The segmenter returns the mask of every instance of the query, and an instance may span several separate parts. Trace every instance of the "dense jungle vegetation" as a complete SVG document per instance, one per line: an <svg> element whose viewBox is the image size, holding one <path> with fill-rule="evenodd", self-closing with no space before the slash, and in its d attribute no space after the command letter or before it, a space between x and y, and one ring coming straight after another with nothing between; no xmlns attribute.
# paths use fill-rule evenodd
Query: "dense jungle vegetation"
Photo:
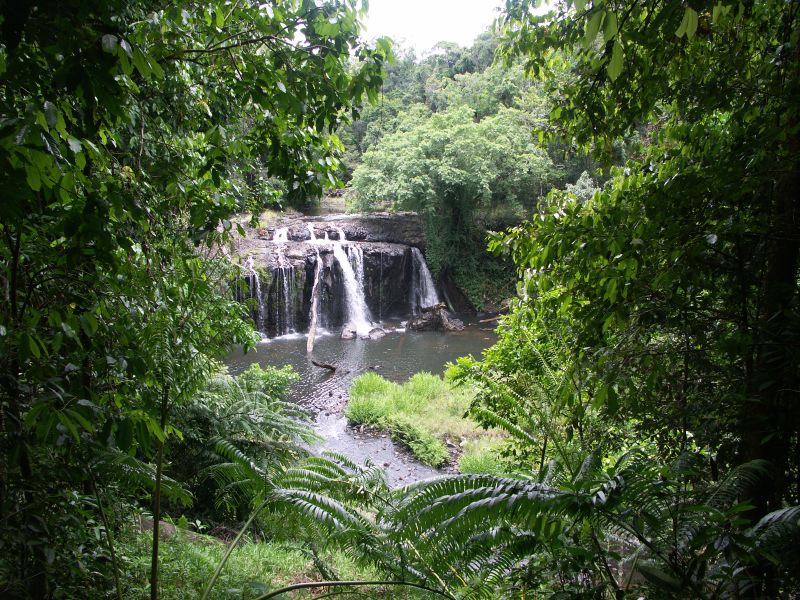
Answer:
<svg viewBox="0 0 800 600"><path fill-rule="evenodd" d="M0 595L10 598L269 598L327 580L321 595L468 598L796 598L800 592L800 311L800 3L795 0L704 1L566 0L543 15L530 0L507 0L497 26L468 49L446 44L420 59L382 39L368 45L359 39L362 4L356 0L193 1L44 0L0 4L0 135ZM232 378L221 363L232 345L256 343L248 312L226 288L239 274L225 248L239 233L235 215L298 205L346 182L353 210L417 210L426 218L434 273L460 286L477 308L511 298L496 344L479 360L463 358L447 370L447 385L480 424L507 432L482 469L390 490L379 466L354 464L342 456L310 456L306 448L314 435L288 393L295 374L289 369L250 369ZM387 416L398 390L385 385L388 400L366 406Z"/></svg>

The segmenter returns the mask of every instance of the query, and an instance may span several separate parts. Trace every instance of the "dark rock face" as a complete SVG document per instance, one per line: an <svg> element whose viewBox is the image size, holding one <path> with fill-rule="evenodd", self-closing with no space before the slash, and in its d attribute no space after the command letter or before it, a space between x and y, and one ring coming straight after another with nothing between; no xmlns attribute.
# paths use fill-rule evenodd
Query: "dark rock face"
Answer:
<svg viewBox="0 0 800 600"><path fill-rule="evenodd" d="M347 330L348 312L345 274L333 251L345 251L363 290L364 300L369 312L368 318L375 326L386 318L405 318L412 314L415 295L414 286L419 286L419 277L415 270L419 262L412 253L412 247L425 248L423 225L414 213L378 213L366 215L333 215L326 217L305 217L286 222L283 226L262 230L250 230L247 237L238 241L233 257L246 266L244 291L237 294L250 303L254 319L261 330L272 338L291 332L306 332L310 325L311 301L317 263L320 262L318 326L334 332L345 327L344 336L350 335ZM434 328L458 328L445 316L444 324L438 323ZM374 329L368 335L378 337L384 332Z"/></svg>
<svg viewBox="0 0 800 600"><path fill-rule="evenodd" d="M415 331L460 331L464 329L464 325L462 321L454 317L454 315L447 310L445 304L440 304L435 306L423 309L421 314L412 319L407 325L407 329Z"/></svg>
<svg viewBox="0 0 800 600"><path fill-rule="evenodd" d="M357 214L349 215L332 215L325 217L306 217L288 223L287 240L297 242L309 241L311 237L310 225L316 237L321 240L327 235L329 240L339 240L339 230L343 231L348 241L404 244L417 247L424 251L425 245L424 227L416 213L402 213L386 213ZM273 228L266 231L262 239L274 240L277 229Z"/></svg>
<svg viewBox="0 0 800 600"><path fill-rule="evenodd" d="M410 248L400 244L376 243L366 245L364 251L364 280L365 294L368 306L374 317L378 320L388 317L401 317L407 315L410 309L410 294L412 262Z"/></svg>
<svg viewBox="0 0 800 600"><path fill-rule="evenodd" d="M443 272L438 282L438 286L445 300L450 308L458 314L475 314L476 310L462 290L454 283L452 278L448 272Z"/></svg>

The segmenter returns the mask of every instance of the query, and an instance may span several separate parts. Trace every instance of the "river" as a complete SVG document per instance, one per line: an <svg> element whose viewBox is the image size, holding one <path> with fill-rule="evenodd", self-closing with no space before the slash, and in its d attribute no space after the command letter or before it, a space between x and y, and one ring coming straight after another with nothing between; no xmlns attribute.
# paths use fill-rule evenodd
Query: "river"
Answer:
<svg viewBox="0 0 800 600"><path fill-rule="evenodd" d="M306 351L306 334L297 334L263 340L252 353L234 352L227 361L231 374L237 374L254 362L262 366L282 366L290 363L301 378L292 389L292 398L314 414L314 429L325 439L314 451L337 451L360 464L368 458L385 468L390 485L402 485L416 480L440 475L446 472L426 467L415 460L402 448L397 447L387 435L376 435L351 428L342 414L353 378L371 369L390 380L402 383L418 371L442 374L447 363L467 354L480 358L481 351L496 341L492 325L472 322L462 332L411 332L400 327L400 323L386 323L387 335L379 340L358 339L344 340L333 334L320 334L315 341L313 356L317 362L336 365L336 373L313 365Z"/></svg>

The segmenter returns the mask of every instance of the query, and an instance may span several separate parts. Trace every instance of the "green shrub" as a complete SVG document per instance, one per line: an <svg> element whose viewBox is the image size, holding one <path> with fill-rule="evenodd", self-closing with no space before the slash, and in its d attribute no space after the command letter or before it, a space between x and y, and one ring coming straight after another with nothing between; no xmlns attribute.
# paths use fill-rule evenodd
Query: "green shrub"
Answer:
<svg viewBox="0 0 800 600"><path fill-rule="evenodd" d="M289 397L290 387L295 381L299 380L299 376L289 364L283 367L270 367L262 368L258 363L253 363L247 369L237 376L237 380L247 391L255 391L264 393L271 399L285 399Z"/></svg>
<svg viewBox="0 0 800 600"><path fill-rule="evenodd" d="M440 377L427 372L422 372L414 374L403 387L415 400L426 402L432 402L438 399L445 398L453 391Z"/></svg>
<svg viewBox="0 0 800 600"><path fill-rule="evenodd" d="M480 474L505 475L507 466L503 461L500 455L500 445L499 440L488 438L479 438L481 439L467 441L464 445L464 451L458 462L458 467L460 472L466 474Z"/></svg>
<svg viewBox="0 0 800 600"><path fill-rule="evenodd" d="M392 415L388 420L388 425L392 438L408 446L416 457L422 462L434 467L440 466L449 458L449 454L443 442L438 439L432 434L413 423L409 417L402 415Z"/></svg>
<svg viewBox="0 0 800 600"><path fill-rule="evenodd" d="M345 414L351 423L365 424L389 431L394 439L408 446L418 459L429 465L438 466L445 462L449 456L445 442L450 439L454 442L477 437L481 434L475 423L464 416L472 400L472 393L464 388L457 388L444 381L441 377L425 372L417 373L403 384L393 383L370 371L354 380Z"/></svg>
<svg viewBox="0 0 800 600"><path fill-rule="evenodd" d="M373 371L368 371L354 380L351 389L351 397L356 397L372 395L379 395L388 394L395 386L395 384L385 379Z"/></svg>
<svg viewBox="0 0 800 600"><path fill-rule="evenodd" d="M324 579L310 553L297 545L288 545L264 542L260 543L246 542L234 550L211 594L211 599L252 599L271 589L299 581L311 581ZM199 597L226 551L226 545L215 538L194 534L188 540L184 532L180 532L161 542L160 595L161 600L180 600ZM129 531L120 541L119 548L123 560L122 571L123 594L126 599L136 600L149 598L149 582L151 537ZM332 572L345 579L374 578L375 574L360 567L343 552L328 550L320 553L319 559ZM301 593L298 597L306 598L314 595Z"/></svg>
<svg viewBox="0 0 800 600"><path fill-rule="evenodd" d="M345 411L345 415L351 422L359 424L366 424L374 426L380 426L385 424L391 410L388 396L369 395L367 396L360 396L349 401Z"/></svg>

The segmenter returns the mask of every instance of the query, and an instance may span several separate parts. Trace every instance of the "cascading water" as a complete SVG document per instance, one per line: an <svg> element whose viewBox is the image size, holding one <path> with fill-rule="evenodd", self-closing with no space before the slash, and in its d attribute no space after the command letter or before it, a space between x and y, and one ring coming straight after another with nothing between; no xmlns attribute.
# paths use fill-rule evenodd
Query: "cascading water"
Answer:
<svg viewBox="0 0 800 600"><path fill-rule="evenodd" d="M264 318L265 314L264 299L261 290L261 284L259 274L254 265L254 257L250 256L246 261L244 267L249 271L248 280L250 291L250 298L255 299L257 303L256 320L256 326L258 331L263 331L264 325Z"/></svg>
<svg viewBox="0 0 800 600"><path fill-rule="evenodd" d="M366 307L366 302L364 288L364 256L363 249L359 246L354 244L347 247L348 258L353 269L356 280L357 288L357 292L364 301Z"/></svg>
<svg viewBox="0 0 800 600"><path fill-rule="evenodd" d="M412 314L418 314L419 310L433 306L440 303L439 297L434 284L432 276L423 255L417 247L411 247L412 259L412 281L410 302Z"/></svg>
<svg viewBox="0 0 800 600"><path fill-rule="evenodd" d="M273 303L272 317L275 327L276 335L280 336L296 332L295 323L294 307L295 287L295 268L292 266L281 266L273 270L275 290L272 301Z"/></svg>
<svg viewBox="0 0 800 600"><path fill-rule="evenodd" d="M253 254L254 243L248 247L249 258L243 262L242 275L234 292L240 300L249 301L252 307L252 316L258 329L272 337L309 331L309 339L323 328L333 331L343 327L346 332L354 330L358 337L366 336L387 317L389 329L395 325L393 319L401 319L440 302L434 282L423 255L417 248L397 242L353 241L347 238L357 236L345 224L334 219L300 222L308 231L305 242L296 238L296 226L276 227L263 250L264 256ZM385 235L379 228L366 234Z"/></svg>
<svg viewBox="0 0 800 600"><path fill-rule="evenodd" d="M347 327L354 329L359 336L368 335L372 327L370 313L365 300L363 284L363 253L361 253L361 281L359 281L341 242L337 243L332 243L334 257L338 263L342 272L344 282L347 318Z"/></svg>
<svg viewBox="0 0 800 600"><path fill-rule="evenodd" d="M273 237L273 243L283 243L288 242L288 227L283 227L275 230Z"/></svg>

